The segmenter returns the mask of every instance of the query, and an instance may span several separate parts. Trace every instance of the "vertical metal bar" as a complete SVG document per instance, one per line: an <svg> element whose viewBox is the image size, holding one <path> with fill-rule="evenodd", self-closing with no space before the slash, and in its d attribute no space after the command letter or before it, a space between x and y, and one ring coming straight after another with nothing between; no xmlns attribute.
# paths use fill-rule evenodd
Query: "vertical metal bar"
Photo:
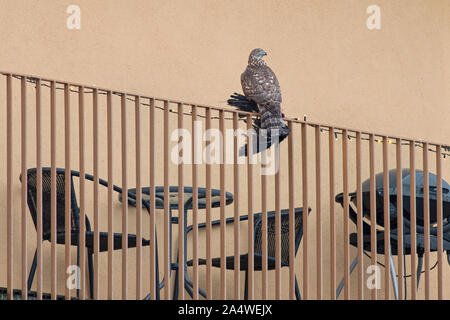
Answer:
<svg viewBox="0 0 450 320"><path fill-rule="evenodd" d="M329 131L329 195L330 219L330 299L335 301L336 297L336 252L335 217L335 194L334 196L335 190L334 186L335 184L335 170L334 153L335 135L334 128L330 126Z"/></svg>
<svg viewBox="0 0 450 320"><path fill-rule="evenodd" d="M342 130L342 150L343 172L343 193L344 197L343 199L344 209L343 224L344 228L343 232L344 238L344 285L345 283L344 292L344 299L346 300L350 299L350 274L349 269L350 265L349 260L349 226L348 222L349 218L349 204L348 197L349 197L348 186L348 134L347 130Z"/></svg>
<svg viewBox="0 0 450 320"><path fill-rule="evenodd" d="M36 194L37 202L37 224L36 222L37 230L37 272L36 276L37 286L37 299L40 300L42 299L42 245L43 233L42 228L43 224L42 211L43 213L42 198L42 157L41 159L42 141L41 132L42 128L41 121L41 79L36 79L36 159L37 181L37 196Z"/></svg>
<svg viewBox="0 0 450 320"><path fill-rule="evenodd" d="M308 175L307 152L307 125L303 122L301 126L302 134L302 177L303 215L303 280L303 299L308 300L309 292L309 278L308 249L309 242L308 235L308 207L309 209L308 200Z"/></svg>
<svg viewBox="0 0 450 320"><path fill-rule="evenodd" d="M438 286L438 300L443 300L443 206L442 199L443 201L442 188L442 163L441 159L442 149L441 145L436 145L436 161L437 183L437 244L437 248L438 268L437 272Z"/></svg>
<svg viewBox="0 0 450 320"><path fill-rule="evenodd" d="M171 283L170 278L170 268L171 270L170 261L170 222L171 224L169 213L170 208L169 195L169 110L169 102L164 100L164 168L164 268L165 290L165 299L168 300L170 299L170 287Z"/></svg>
<svg viewBox="0 0 450 320"><path fill-rule="evenodd" d="M388 152L388 138L383 136L383 192L384 214L384 246L385 266L389 266L390 264L390 257L391 253L390 246L390 213L389 190L389 179ZM385 267L385 293L384 299L389 301L390 297L390 267Z"/></svg>
<svg viewBox="0 0 450 320"><path fill-rule="evenodd" d="M98 89L94 89L93 92L93 168L94 182L93 186L94 190L93 194L94 210L94 299L99 299L99 226L99 181L99 162L98 147L99 149L98 136Z"/></svg>
<svg viewBox="0 0 450 320"><path fill-rule="evenodd" d="M10 73L7 76L7 151L6 149L7 157L7 230L7 296L9 300L13 298L13 235L13 226L12 222L13 208L12 173L13 161L13 155L12 144L13 140L12 129L13 124L12 119L12 77Z"/></svg>
<svg viewBox="0 0 450 320"><path fill-rule="evenodd" d="M179 294L178 298L183 301L185 297L184 292L185 275L184 260L185 260L184 253L184 249L185 245L184 240L184 231L185 220L186 218L184 212L184 181L183 177L184 173L183 166L183 162L178 164L178 207L179 217L178 226L179 228L178 233L179 247L178 249L179 255L178 259L179 263L178 274L179 272L178 283L178 290ZM178 128L179 130L183 129L183 106L180 102L178 105ZM179 150L178 149L180 158L183 159L183 149Z"/></svg>
<svg viewBox="0 0 450 320"><path fill-rule="evenodd" d="M225 193L226 195L225 182L225 143L226 145L225 135L224 110L219 110L219 127L221 134L222 138L220 142L221 144L220 148L221 152L220 161L220 207L220 228L221 226L220 235L220 242L221 246L220 250L221 264L221 300L226 300L226 235L226 215L225 210L226 202Z"/></svg>
<svg viewBox="0 0 450 320"><path fill-rule="evenodd" d="M22 179L21 192L21 230L22 252L22 265L21 274L22 280L21 284L22 292L22 298L26 301L28 297L27 282L27 227L26 223L27 209L27 112L26 89L26 83L27 79L24 75L21 79L21 175Z"/></svg>
<svg viewBox="0 0 450 320"><path fill-rule="evenodd" d="M51 240L51 283L52 299L56 301L57 279L57 252L56 248L58 242L53 240L56 239L57 229L57 199L56 166L56 138L57 134L56 127L56 84L53 80L50 85L51 115Z"/></svg>
<svg viewBox="0 0 450 320"><path fill-rule="evenodd" d="M370 133L369 138L369 151L370 173L370 208L371 240L371 264L377 266L377 251L376 218L376 197L375 193L376 191L375 170L375 151L374 146L375 142L374 135ZM372 300L377 300L377 292L374 287L371 292L372 294Z"/></svg>
<svg viewBox="0 0 450 320"><path fill-rule="evenodd" d="M361 132L356 132L356 172L357 194L357 233L358 241L357 239L358 249L357 247L358 253L357 252L358 262L358 299L362 300L364 293L364 285L363 283L364 279L363 266L364 268L363 251L363 221L362 198L362 180L361 173L362 169L361 156Z"/></svg>
<svg viewBox="0 0 450 320"><path fill-rule="evenodd" d="M136 235L137 239L136 248L136 299L141 301L142 293L142 239L142 199L141 176L141 136L140 113L140 96L135 96L135 141L136 163Z"/></svg>
<svg viewBox="0 0 450 320"><path fill-rule="evenodd" d="M238 141L238 137L235 133L234 137L234 198L234 238L234 263L235 261L234 270L234 299L239 301L240 297L240 240L239 207L239 168L238 164L239 154L238 156L239 148ZM233 126L234 132L237 132L238 128L238 113L233 113Z"/></svg>
<svg viewBox="0 0 450 320"><path fill-rule="evenodd" d="M414 300L416 299L417 289L416 285L417 281L416 271L416 190L415 157L415 141L411 139L410 144L410 210L411 232L411 299Z"/></svg>
<svg viewBox="0 0 450 320"><path fill-rule="evenodd" d="M424 225L425 233L424 231L425 259L424 267L425 269L425 299L428 300L430 299L430 240L430 226L429 193L429 179L428 156L428 143L424 142L423 145L423 163L424 185L423 187L424 197L423 207L424 211Z"/></svg>
<svg viewBox="0 0 450 320"><path fill-rule="evenodd" d="M193 159L192 170L193 200L193 240L192 244L193 256L193 297L194 300L198 300L199 296L198 291L199 291L198 280L198 193L197 170L197 156L199 156L196 151L196 145L202 140L197 134L195 127L197 120L197 110L196 106L192 106L192 132L193 137L192 141Z"/></svg>
<svg viewBox="0 0 450 320"><path fill-rule="evenodd" d="M247 115L247 129L248 133L247 138L247 173L248 213L249 218L248 221L248 299L253 301L254 297L254 239L253 198L253 166L252 162L253 146L253 136L250 132L250 130L253 130L252 125L253 121L251 115Z"/></svg>
<svg viewBox="0 0 450 320"><path fill-rule="evenodd" d="M108 90L107 95L107 150L108 172L108 239L108 299L111 300L113 299L113 255L114 247L113 249L114 241L113 218L113 124L112 120L113 116L112 103L112 92Z"/></svg>
<svg viewBox="0 0 450 320"><path fill-rule="evenodd" d="M280 162L279 145L276 145L274 149L275 155L276 166L275 181L275 271L275 299L280 301L281 297L281 225L280 190L280 171L279 166Z"/></svg>
<svg viewBox="0 0 450 320"><path fill-rule="evenodd" d="M397 191L397 219L398 241L397 245L398 259L398 295L401 300L404 295L404 289L403 282L404 276L403 269L404 267L403 262L404 252L403 247L404 243L403 234L403 193L402 170L402 153L401 155L402 139L396 139L396 169Z"/></svg>
<svg viewBox="0 0 450 320"><path fill-rule="evenodd" d="M262 299L265 300L268 298L268 250L267 217L267 176L262 170L263 164L267 163L267 151L262 151L261 154L261 199L262 213L261 217L262 221L262 270L261 274L262 286ZM292 139L293 133L289 137L289 141Z"/></svg>
<svg viewBox="0 0 450 320"><path fill-rule="evenodd" d="M288 137L288 152L289 188L289 299L294 300L295 298L295 199L294 188L295 184L294 159L294 137L293 126L292 122L288 122L288 125L291 131L290 135Z"/></svg>
<svg viewBox="0 0 450 320"><path fill-rule="evenodd" d="M150 99L150 111L149 115L150 133L150 191L150 299L156 300L156 294L159 289L159 283L156 283L156 273L157 269L156 260L156 237L155 214L155 150L156 146L155 139L155 112L154 99Z"/></svg>
<svg viewBox="0 0 450 320"><path fill-rule="evenodd" d="M320 300L323 298L323 294L322 275L323 271L322 258L322 224L321 201L321 143L320 138L321 130L320 126L315 126L315 151L316 187L316 242L317 276L317 299Z"/></svg>
<svg viewBox="0 0 450 320"><path fill-rule="evenodd" d="M121 100L121 113L122 145L122 300L127 300L128 296L128 284L127 280L128 274L128 262L127 264L128 248L128 195L127 172L127 112L126 108L127 96L125 93L122 93Z"/></svg>
<svg viewBox="0 0 450 320"><path fill-rule="evenodd" d="M71 261L71 217L72 213L71 206L71 160L70 162L71 154L71 135L70 133L71 129L70 112L70 86L66 83L64 86L65 128L65 270L70 267ZM69 286L65 286L65 299L68 300L71 298L71 290ZM41 167L38 172L42 173ZM37 192L40 194L43 192L39 191Z"/></svg>
<svg viewBox="0 0 450 320"><path fill-rule="evenodd" d="M207 159L206 168L206 287L207 299L212 300L212 274L211 270L212 266L211 249L211 167L210 163L211 159ZM206 137L209 142L211 138L209 131L211 128L211 109L207 107L206 112Z"/></svg>
<svg viewBox="0 0 450 320"><path fill-rule="evenodd" d="M159 283L156 283L156 250L159 250L156 246L156 237L155 214L155 150L156 146L155 141L155 100L150 98L150 299L156 300L156 293L159 289Z"/></svg>
<svg viewBox="0 0 450 320"><path fill-rule="evenodd" d="M84 103L84 87L79 85L79 157L80 179L80 280L80 289L79 293L81 299L85 300L85 280L86 270L85 266L86 262L86 235L86 211L85 188L85 126Z"/></svg>

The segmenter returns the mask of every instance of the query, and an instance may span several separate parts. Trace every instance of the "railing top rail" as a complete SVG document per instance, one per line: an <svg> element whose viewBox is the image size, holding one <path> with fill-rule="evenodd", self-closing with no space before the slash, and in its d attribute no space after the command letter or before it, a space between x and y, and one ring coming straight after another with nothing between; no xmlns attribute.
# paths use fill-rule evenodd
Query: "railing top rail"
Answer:
<svg viewBox="0 0 450 320"><path fill-rule="evenodd" d="M114 94L121 95L125 94L125 95L147 99L151 99L155 101L166 102L176 104L181 104L189 106L192 106L226 112L257 116L257 114L240 110L223 107L206 105L197 103L176 100L149 96L120 90L110 89L93 85L89 85L73 82L47 78L34 75L11 72L3 71L0 70L0 74L5 76L9 75L17 77L25 77L31 79L38 79L45 82L53 82L57 84L61 84L79 87L106 92L110 92ZM286 117L285 121L294 123L305 124L314 127L327 128L331 128L342 131L345 130L349 132L358 133L391 139L400 139L407 142L427 143L432 146L437 146L450 147L450 144L446 144L437 142L429 141L419 138L409 138L396 135L386 134L361 130L328 124L314 122L303 120L299 118L292 118Z"/></svg>

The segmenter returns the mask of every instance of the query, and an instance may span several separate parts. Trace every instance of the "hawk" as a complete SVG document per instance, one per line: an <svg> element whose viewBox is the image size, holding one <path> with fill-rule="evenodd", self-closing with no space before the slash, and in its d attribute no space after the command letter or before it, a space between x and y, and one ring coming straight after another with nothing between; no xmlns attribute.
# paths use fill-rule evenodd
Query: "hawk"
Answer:
<svg viewBox="0 0 450 320"><path fill-rule="evenodd" d="M283 120L284 116L281 111L281 106L282 98L280 86L276 75L262 58L268 54L262 49L253 49L250 54L247 67L241 76L241 85L245 96L235 93L228 101L229 104L245 111L258 112L260 115L260 119L256 120L253 125L256 130L263 129L267 130L267 148L271 147L271 136L275 131L271 131L277 128L280 142L289 134L290 130ZM254 152L260 152L258 143L258 148Z"/></svg>

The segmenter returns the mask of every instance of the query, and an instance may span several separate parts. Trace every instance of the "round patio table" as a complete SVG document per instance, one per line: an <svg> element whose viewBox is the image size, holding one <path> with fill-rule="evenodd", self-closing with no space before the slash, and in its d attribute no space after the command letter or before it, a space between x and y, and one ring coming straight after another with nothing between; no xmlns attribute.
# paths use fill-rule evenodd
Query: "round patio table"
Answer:
<svg viewBox="0 0 450 320"><path fill-rule="evenodd" d="M169 186L169 212L170 226L169 231L170 235L169 252L170 250L169 256L170 270L178 270L178 263L172 263L172 224L178 224L179 218L172 216L172 210L179 210L179 197L178 186ZM184 243L187 244L187 220L188 210L193 209L193 188L188 186L183 187L184 211L184 224L183 228ZM155 209L164 209L164 199L165 195L163 186L157 186L155 189ZM198 191L198 209L206 209L207 205L206 201L207 189L199 186ZM220 199L221 192L217 189L211 189L211 208L216 208L221 206ZM185 244L184 249L185 288L189 293L190 291L188 284L192 285L192 283L188 276L187 271L186 256L187 258L187 247ZM142 200L149 203L150 199L150 187L142 187ZM230 205L233 201L233 196L230 192L225 192L225 205ZM178 282L176 278L175 282L174 295L174 299L177 299L178 295ZM127 203L132 206L136 206L136 200L129 198ZM129 193L136 194L136 187L128 190ZM160 285L159 289L164 288L165 279L163 279ZM119 197L119 201L123 201L120 193ZM176 276L178 278L178 271Z"/></svg>

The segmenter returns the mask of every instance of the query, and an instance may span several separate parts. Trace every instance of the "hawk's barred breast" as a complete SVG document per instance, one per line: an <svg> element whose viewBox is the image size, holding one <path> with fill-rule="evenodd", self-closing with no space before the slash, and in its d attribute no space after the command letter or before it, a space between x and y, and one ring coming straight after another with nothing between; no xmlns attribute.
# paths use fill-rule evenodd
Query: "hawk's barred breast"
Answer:
<svg viewBox="0 0 450 320"><path fill-rule="evenodd" d="M241 110L247 112L258 112L260 117L252 119L252 125L257 133L257 142L262 134L267 136L266 145L262 146L258 143L255 151L253 147L253 154L258 153L268 149L272 144L282 142L289 134L290 130L283 119L284 116L281 111L281 107L282 97L279 83L277 78L273 71L266 64L262 58L268 54L262 49L258 48L251 51L248 61L248 65L245 71L241 75L241 83L244 96L234 93L228 101L229 105L237 107ZM243 155L247 155L247 145L241 150ZM275 135L278 138L274 139Z"/></svg>
<svg viewBox="0 0 450 320"><path fill-rule="evenodd" d="M281 117L281 106L282 98L281 91L277 77L271 69L265 64L263 60L259 60L264 63L249 64L244 72L241 76L241 82L244 95L256 103L260 109L261 117L261 128L278 128L282 126Z"/></svg>

